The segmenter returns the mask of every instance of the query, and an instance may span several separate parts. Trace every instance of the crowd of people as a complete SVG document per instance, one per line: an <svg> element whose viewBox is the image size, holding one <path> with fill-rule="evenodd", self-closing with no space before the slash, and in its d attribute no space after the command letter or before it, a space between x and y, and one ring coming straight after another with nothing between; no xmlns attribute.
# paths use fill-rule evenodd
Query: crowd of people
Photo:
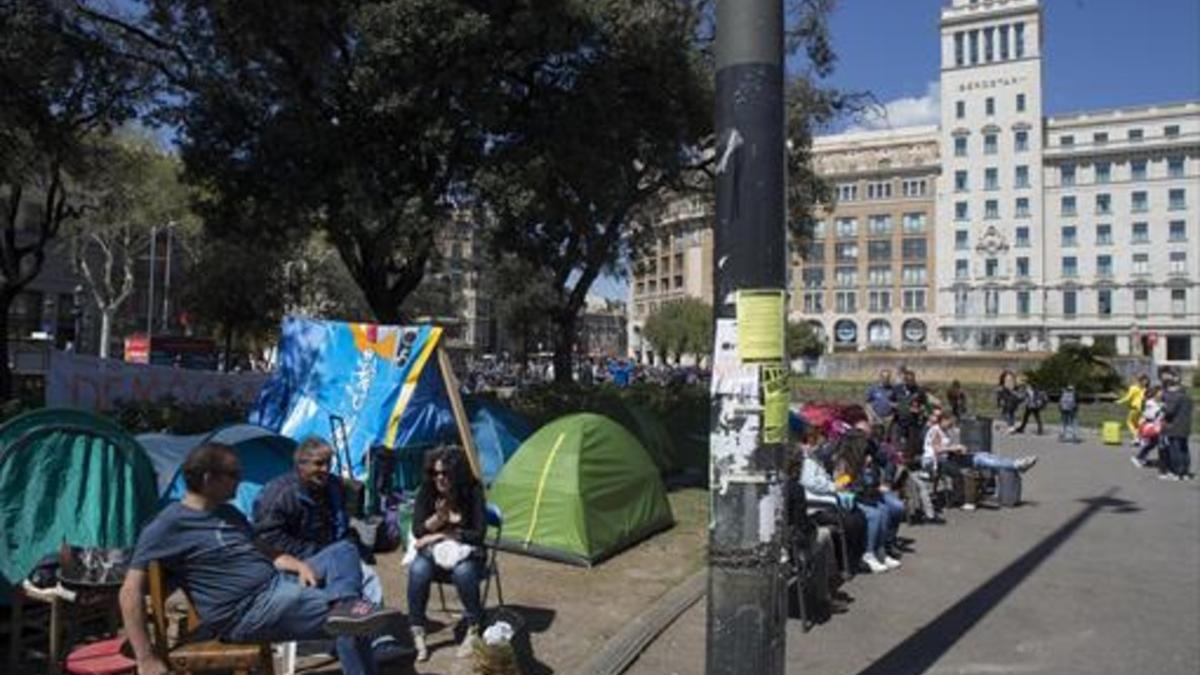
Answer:
<svg viewBox="0 0 1200 675"><path fill-rule="evenodd" d="M1188 437L1191 432L1194 403L1177 369L1161 368L1158 373L1159 384L1151 384L1149 376L1143 374L1134 380L1123 396L1116 403L1128 405L1129 411L1125 423L1137 452L1130 460L1139 468L1150 466L1152 453L1156 456L1154 462L1161 480L1189 481L1194 479L1191 467Z"/></svg>
<svg viewBox="0 0 1200 675"><path fill-rule="evenodd" d="M638 363L630 358L606 357L580 357L573 360L571 379L582 386L608 383L621 389L637 382L662 385L675 384L697 385L708 379L707 369L695 366ZM518 360L503 356L496 359L479 360L470 364L462 385L468 393L511 388L518 389L534 385L549 383L555 380L554 362L546 358Z"/></svg>
<svg viewBox="0 0 1200 675"><path fill-rule="evenodd" d="M141 674L168 673L167 665L152 648L146 626L145 595L151 563L159 563L171 581L186 590L202 621L189 638L245 643L332 639L342 670L350 675L377 672L377 665L409 652L390 634L403 612L385 605L381 579L370 564L373 552L362 544L348 516L348 497L341 481L330 477L334 449L325 440L312 438L297 446L294 470L272 480L258 494L250 521L230 503L242 476L237 451L220 443L206 443L191 451L181 466L187 489L182 500L167 506L144 528L137 542L120 595L123 622ZM408 619L417 659L428 659L425 608L435 579L454 584L462 603L460 655L466 654L478 640L483 613L479 587L485 571L482 542L486 528L483 493L460 448L449 446L430 451L425 460L425 478L414 502L412 556L408 577Z"/></svg>

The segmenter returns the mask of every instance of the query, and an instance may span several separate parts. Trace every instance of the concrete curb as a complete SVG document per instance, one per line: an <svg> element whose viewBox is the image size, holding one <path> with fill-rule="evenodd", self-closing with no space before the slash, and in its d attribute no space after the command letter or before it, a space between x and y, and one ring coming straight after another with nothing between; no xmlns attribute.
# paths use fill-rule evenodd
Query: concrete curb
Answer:
<svg viewBox="0 0 1200 675"><path fill-rule="evenodd" d="M650 644L684 612L704 596L707 588L708 571L705 567L669 591L657 601L609 639L585 662L575 671L581 675L617 675L624 672Z"/></svg>

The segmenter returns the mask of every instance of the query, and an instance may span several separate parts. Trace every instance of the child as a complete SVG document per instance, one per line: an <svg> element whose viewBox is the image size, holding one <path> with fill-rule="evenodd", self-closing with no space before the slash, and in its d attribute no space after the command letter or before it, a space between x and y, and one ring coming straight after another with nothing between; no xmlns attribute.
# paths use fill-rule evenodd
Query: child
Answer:
<svg viewBox="0 0 1200 675"><path fill-rule="evenodd" d="M1146 467L1146 459L1150 452L1156 447L1161 433L1164 415L1162 388L1158 386L1152 386L1146 392L1138 425L1136 438L1138 443L1139 451L1137 455L1131 459L1135 466Z"/></svg>

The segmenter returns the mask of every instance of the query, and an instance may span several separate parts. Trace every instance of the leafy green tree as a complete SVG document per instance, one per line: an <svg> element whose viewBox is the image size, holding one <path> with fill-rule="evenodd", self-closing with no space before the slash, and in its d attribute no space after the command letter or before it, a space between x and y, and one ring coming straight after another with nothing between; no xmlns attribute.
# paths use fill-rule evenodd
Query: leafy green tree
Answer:
<svg viewBox="0 0 1200 675"><path fill-rule="evenodd" d="M711 353L712 345L712 325L713 319L711 306L696 298L687 298L665 303L647 318L643 330L643 334L657 352L668 358L672 354L678 363L684 355L690 355L698 359Z"/></svg>
<svg viewBox="0 0 1200 675"><path fill-rule="evenodd" d="M1060 391L1068 385L1073 385L1080 394L1091 395L1116 390L1121 386L1120 378L1106 357L1105 349L1071 343L1063 343L1056 353L1041 361L1037 367L1024 371L1028 380L1040 389L1052 393Z"/></svg>
<svg viewBox="0 0 1200 675"><path fill-rule="evenodd" d="M14 299L40 273L48 249L65 223L80 216L81 207L76 198L78 182L88 171L92 140L134 115L137 107L151 93L153 81L145 65L125 56L106 27L77 10L79 5L55 0L27 0L0 3L0 118L0 397L9 397L13 386L8 361L8 313Z"/></svg>
<svg viewBox="0 0 1200 675"><path fill-rule="evenodd" d="M820 337L810 324L806 322L793 322L789 321L786 330L787 349L790 358L804 357L809 358L815 358L824 352L824 345Z"/></svg>

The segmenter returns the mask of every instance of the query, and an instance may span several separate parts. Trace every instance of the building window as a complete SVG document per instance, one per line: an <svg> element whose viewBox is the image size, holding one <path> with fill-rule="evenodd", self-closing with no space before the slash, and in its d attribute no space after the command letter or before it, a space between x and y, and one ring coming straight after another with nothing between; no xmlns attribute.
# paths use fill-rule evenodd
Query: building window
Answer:
<svg viewBox="0 0 1200 675"><path fill-rule="evenodd" d="M1131 170L1131 179L1135 181L1143 181L1147 179L1147 162L1144 160L1131 160L1130 164Z"/></svg>
<svg viewBox="0 0 1200 675"><path fill-rule="evenodd" d="M1064 216L1073 216L1077 215L1076 204L1076 198L1073 196L1062 196L1060 202L1061 205L1060 214Z"/></svg>
<svg viewBox="0 0 1200 675"><path fill-rule="evenodd" d="M907 261L910 260L925 260L927 256L927 243L926 239L915 239L909 238L902 241L902 258Z"/></svg>
<svg viewBox="0 0 1200 675"><path fill-rule="evenodd" d="M964 33L960 31L954 33L955 51L955 65L959 67L963 66L965 61L964 38Z"/></svg>
<svg viewBox="0 0 1200 675"><path fill-rule="evenodd" d="M836 311L840 313L853 313L857 311L857 293L852 291L840 291L835 294Z"/></svg>
<svg viewBox="0 0 1200 675"><path fill-rule="evenodd" d="M1139 128L1133 129L1128 129L1128 140L1133 141L1140 141L1144 138L1143 130Z"/></svg>
<svg viewBox="0 0 1200 675"><path fill-rule="evenodd" d="M1149 242L1148 223L1144 222L1136 222L1132 224L1132 231L1131 242L1136 244Z"/></svg>
<svg viewBox="0 0 1200 675"><path fill-rule="evenodd" d="M873 261L887 261L892 259L892 241L879 241L877 240L868 242L868 260Z"/></svg>
<svg viewBox="0 0 1200 675"><path fill-rule="evenodd" d="M999 211L998 200L991 199L985 201L985 219L999 219Z"/></svg>
<svg viewBox="0 0 1200 675"><path fill-rule="evenodd" d="M1006 24L998 27L999 57L1002 60L1009 60L1009 46L1008 42L1009 34L1009 26Z"/></svg>
<svg viewBox="0 0 1200 675"><path fill-rule="evenodd" d="M985 275L988 279L998 277L999 267L999 261L995 258L987 258L985 261Z"/></svg>
<svg viewBox="0 0 1200 675"><path fill-rule="evenodd" d="M1186 231L1186 222L1182 220L1169 221L1168 241L1173 242L1183 242L1187 240Z"/></svg>
<svg viewBox="0 0 1200 675"><path fill-rule="evenodd" d="M853 237L857 236L857 219L853 218L839 218L836 224L837 230L837 234L839 238Z"/></svg>
<svg viewBox="0 0 1200 675"><path fill-rule="evenodd" d="M1016 108L1017 112L1024 112L1026 109L1026 95L1023 93L1018 93L1016 96Z"/></svg>
<svg viewBox="0 0 1200 675"><path fill-rule="evenodd" d="M969 59L971 64L975 64L978 63L979 51L979 30L973 30L969 32Z"/></svg>
<svg viewBox="0 0 1200 675"><path fill-rule="evenodd" d="M906 285L925 285L927 282L927 272L924 265L904 265L902 268L902 283Z"/></svg>
<svg viewBox="0 0 1200 675"><path fill-rule="evenodd" d="M820 292L806 292L803 296L803 312L811 314L818 314L824 312L823 300L824 294Z"/></svg>
<svg viewBox="0 0 1200 675"><path fill-rule="evenodd" d="M1108 132L1095 132L1093 135L1093 140L1094 144L1101 145L1108 143Z"/></svg>
<svg viewBox="0 0 1200 675"><path fill-rule="evenodd" d="M1064 226L1061 230L1061 246L1065 248L1072 248L1077 246L1077 228L1074 226Z"/></svg>
<svg viewBox="0 0 1200 675"><path fill-rule="evenodd" d="M1166 337L1166 359L1169 361L1192 361L1192 356L1191 343L1192 339L1190 335L1170 335Z"/></svg>
<svg viewBox="0 0 1200 675"><path fill-rule="evenodd" d="M1018 257L1016 260L1016 275L1018 278L1025 279L1029 278L1030 272L1029 257Z"/></svg>
<svg viewBox="0 0 1200 675"><path fill-rule="evenodd" d="M1074 139L1073 135L1063 135L1059 137L1060 142L1060 146L1065 148L1074 146Z"/></svg>
<svg viewBox="0 0 1200 675"><path fill-rule="evenodd" d="M1169 253L1169 265L1168 270L1171 275L1182 275L1187 274L1187 267L1186 252L1182 251L1173 251Z"/></svg>
<svg viewBox="0 0 1200 675"><path fill-rule="evenodd" d="M1096 227L1096 244L1100 246L1113 245L1112 228L1110 224L1098 224Z"/></svg>
<svg viewBox="0 0 1200 675"><path fill-rule="evenodd" d="M877 182L875 183L869 183L867 187L867 199L885 199L891 197L891 182Z"/></svg>
<svg viewBox="0 0 1200 675"><path fill-rule="evenodd" d="M888 291L870 291L868 294L868 308L871 313L883 313L891 311L891 293Z"/></svg>
<svg viewBox="0 0 1200 675"><path fill-rule="evenodd" d="M871 235L885 235L891 233L892 229L892 224L890 215L873 215L868 217L868 230Z"/></svg>
<svg viewBox="0 0 1200 675"><path fill-rule="evenodd" d="M858 257L858 245L855 243L840 243L835 245L835 262L842 263L848 262L852 263L857 261Z"/></svg>
<svg viewBox="0 0 1200 675"><path fill-rule="evenodd" d="M1101 316L1112 316L1112 291L1109 289L1100 289L1097 296L1098 302L1098 314Z"/></svg>
<svg viewBox="0 0 1200 675"><path fill-rule="evenodd" d="M1111 278L1113 275L1113 263L1111 255L1098 255L1096 259L1096 273L1098 277L1107 278Z"/></svg>
<svg viewBox="0 0 1200 675"><path fill-rule="evenodd" d="M1107 162L1097 162L1095 165L1095 182L1099 184L1109 183L1111 180L1111 163Z"/></svg>
<svg viewBox="0 0 1200 675"><path fill-rule="evenodd" d="M926 183L925 179L904 180L902 184L903 195L906 197L917 197L926 195Z"/></svg>
<svg viewBox="0 0 1200 675"><path fill-rule="evenodd" d="M834 339L837 344L842 345L850 345L857 342L857 326L852 320L844 319L837 322L834 327Z"/></svg>
<svg viewBox="0 0 1200 675"><path fill-rule="evenodd" d="M1074 256L1064 256L1062 259L1062 276L1066 278L1074 278L1078 276L1077 258Z"/></svg>
<svg viewBox="0 0 1200 675"><path fill-rule="evenodd" d="M1135 253L1132 257L1132 274L1137 275L1147 275L1150 273L1149 266L1149 256L1145 253Z"/></svg>
<svg viewBox="0 0 1200 675"><path fill-rule="evenodd" d="M903 301L903 311L908 312L922 312L926 311L926 291L919 289L904 290L902 295Z"/></svg>
<svg viewBox="0 0 1200 675"><path fill-rule="evenodd" d="M1133 213L1145 213L1148 209L1148 204L1147 193L1144 191L1134 191L1131 196L1131 207Z"/></svg>
<svg viewBox="0 0 1200 675"><path fill-rule="evenodd" d="M967 202L955 202L955 221L965 221L969 219L968 204Z"/></svg>
<svg viewBox="0 0 1200 675"><path fill-rule="evenodd" d="M996 316L999 314L1000 296L1000 292L996 290L985 290L985 313L989 316Z"/></svg>
<svg viewBox="0 0 1200 675"><path fill-rule="evenodd" d="M1179 125L1168 125L1164 127L1164 136L1168 138L1172 138L1180 136L1180 129Z"/></svg>
<svg viewBox="0 0 1200 675"><path fill-rule="evenodd" d="M965 101L956 101L956 119L961 119L965 118Z"/></svg>
<svg viewBox="0 0 1200 675"><path fill-rule="evenodd" d="M993 97L987 97L985 100L985 114L992 117L995 113L995 101Z"/></svg>
<svg viewBox="0 0 1200 675"><path fill-rule="evenodd" d="M1015 167L1015 188L1028 188L1030 185L1029 173L1028 166L1023 165Z"/></svg>
<svg viewBox="0 0 1200 675"><path fill-rule="evenodd" d="M812 289L819 289L824 287L825 278L823 268L818 268L806 267L802 273L802 281L805 288Z"/></svg>
<svg viewBox="0 0 1200 675"><path fill-rule="evenodd" d="M1063 291L1062 297L1063 303L1063 315L1066 317L1074 317L1077 313L1077 295L1075 291Z"/></svg>
<svg viewBox="0 0 1200 675"><path fill-rule="evenodd" d="M962 135L954 137L954 155L957 157L967 157L967 144L968 140L966 136L960 136Z"/></svg>
<svg viewBox="0 0 1200 675"><path fill-rule="evenodd" d="M993 133L984 134L984 154L989 155L993 155L997 153L998 147L997 135Z"/></svg>
<svg viewBox="0 0 1200 675"><path fill-rule="evenodd" d="M838 186L838 201L855 201L857 198L857 184L842 184Z"/></svg>
<svg viewBox="0 0 1200 675"><path fill-rule="evenodd" d="M1148 297L1149 293L1148 289L1134 289L1134 315L1140 317L1145 317L1148 312Z"/></svg>
<svg viewBox="0 0 1200 675"><path fill-rule="evenodd" d="M968 239L969 235L968 230L955 230L955 250L961 251L965 251L969 249Z"/></svg>
<svg viewBox="0 0 1200 675"><path fill-rule="evenodd" d="M1020 218L1029 218L1030 214L1029 199L1024 197L1020 197L1016 199L1015 206L1015 217Z"/></svg>
<svg viewBox="0 0 1200 675"><path fill-rule="evenodd" d="M1016 296L1017 312L1019 316L1028 316L1030 313L1030 291L1018 291Z"/></svg>
<svg viewBox="0 0 1200 675"><path fill-rule="evenodd" d="M1023 22L1018 22L1014 24L1014 50L1015 58L1019 59L1024 57L1025 53L1025 27Z"/></svg>
<svg viewBox="0 0 1200 675"><path fill-rule="evenodd" d="M984 190L995 190L999 189L998 178L998 169L994 167L984 169L985 173Z"/></svg>
<svg viewBox="0 0 1200 675"><path fill-rule="evenodd" d="M966 316L969 305L969 291L964 289L955 291L954 299L955 305L955 317L962 317Z"/></svg>
<svg viewBox="0 0 1200 675"><path fill-rule="evenodd" d="M1075 186L1076 170L1075 165L1071 164L1065 164L1060 167L1060 186Z"/></svg>
<svg viewBox="0 0 1200 675"><path fill-rule="evenodd" d="M1168 209L1173 211L1186 209L1186 201L1185 190L1181 188L1182 189L1170 189L1168 193Z"/></svg>
<svg viewBox="0 0 1200 675"><path fill-rule="evenodd" d="M824 220L817 220L813 228L812 237L815 239L820 239L825 237L827 233L827 222Z"/></svg>
<svg viewBox="0 0 1200 675"><path fill-rule="evenodd" d="M968 172L965 170L959 170L955 172L955 192L966 192L968 189Z"/></svg>
<svg viewBox="0 0 1200 675"><path fill-rule="evenodd" d="M1184 158L1181 156L1175 156L1167 158L1168 172L1168 178L1181 178L1185 176L1184 163Z"/></svg>
<svg viewBox="0 0 1200 675"><path fill-rule="evenodd" d="M994 47L995 37L995 32L993 27L984 28L984 56L985 62L992 62L994 59L995 51Z"/></svg>
<svg viewBox="0 0 1200 675"><path fill-rule="evenodd" d="M1186 289L1171 289L1171 311L1174 316L1182 316L1186 315Z"/></svg>
<svg viewBox="0 0 1200 675"><path fill-rule="evenodd" d="M890 286L892 283L892 270L890 266L882 265L877 266L870 266L868 269L868 285L873 286Z"/></svg>
<svg viewBox="0 0 1200 675"><path fill-rule="evenodd" d="M1018 248L1028 248L1030 244L1029 228L1024 226L1015 228L1014 246Z"/></svg>
<svg viewBox="0 0 1200 675"><path fill-rule="evenodd" d="M1016 152L1023 152L1028 151L1028 131L1021 130L1014 133L1014 146Z"/></svg>
<svg viewBox="0 0 1200 675"><path fill-rule="evenodd" d="M965 259L956 259L955 264L955 278L961 280L967 279L969 274L969 262Z"/></svg>
<svg viewBox="0 0 1200 675"><path fill-rule="evenodd" d="M811 262L822 263L825 258L825 245L822 243L813 243L809 244L805 253L805 259Z"/></svg>
<svg viewBox="0 0 1200 675"><path fill-rule="evenodd" d="M837 267L835 270L835 282L838 287L852 287L857 286L857 269L854 267Z"/></svg>
<svg viewBox="0 0 1200 675"><path fill-rule="evenodd" d="M926 227L926 217L924 213L905 213L903 216L903 231L906 233L917 233L924 232Z"/></svg>

